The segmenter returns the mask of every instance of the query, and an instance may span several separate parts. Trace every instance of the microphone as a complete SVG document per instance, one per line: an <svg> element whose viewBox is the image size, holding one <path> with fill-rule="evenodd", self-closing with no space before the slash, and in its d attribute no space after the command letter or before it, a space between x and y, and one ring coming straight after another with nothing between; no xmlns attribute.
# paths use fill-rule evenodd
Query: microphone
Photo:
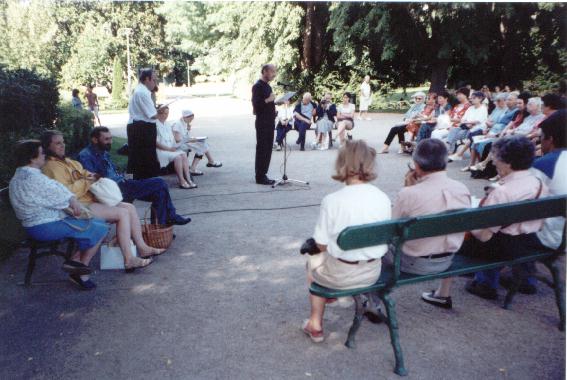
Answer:
<svg viewBox="0 0 567 380"><path fill-rule="evenodd" d="M277 81L276 84L285 88L286 87L291 87L292 85L288 83Z"/></svg>

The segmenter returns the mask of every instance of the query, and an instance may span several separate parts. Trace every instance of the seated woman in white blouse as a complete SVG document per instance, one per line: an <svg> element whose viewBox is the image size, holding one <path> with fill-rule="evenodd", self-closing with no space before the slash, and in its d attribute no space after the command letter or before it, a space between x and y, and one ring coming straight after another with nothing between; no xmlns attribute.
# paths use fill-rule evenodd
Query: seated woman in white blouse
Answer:
<svg viewBox="0 0 567 380"><path fill-rule="evenodd" d="M21 222L28 236L39 241L52 241L70 237L76 242L78 250L63 264L63 270L70 273L70 280L82 289L89 290L96 288L95 283L88 278L93 269L88 265L97 252L103 239L108 233L109 227L104 220L98 219L83 220L74 217L81 215L81 205L73 193L60 183L42 174L41 169L45 165L46 157L39 140L28 140L19 142L15 149L15 160L18 167L9 185L9 196L16 216ZM67 215L66 212L73 214Z"/></svg>
<svg viewBox="0 0 567 380"><path fill-rule="evenodd" d="M194 158L190 168L190 174L193 176L199 176L205 174L202 172L197 170L197 167L203 156L206 156L208 161L207 167L214 168L218 168L222 167L222 162L216 162L212 156L209 145L205 140L201 140L191 137L190 132L192 127L191 124L194 118L194 113L190 110L183 110L181 118L173 123L172 127L174 137L176 142L181 144L180 149L187 153L191 150L194 152Z"/></svg>
<svg viewBox="0 0 567 380"><path fill-rule="evenodd" d="M343 96L343 101L337 108L337 133L339 137L340 144L344 144L345 138L346 130L353 130L354 126L355 105L350 102L351 97L350 93L345 93Z"/></svg>
<svg viewBox="0 0 567 380"><path fill-rule="evenodd" d="M158 160L161 168L165 168L172 162L179 182L179 187L183 189L195 189L197 186L192 180L190 173L187 153L180 149L180 145L176 141L171 126L166 123L169 113L169 107L161 107L158 111L156 124L157 132L157 139L156 143Z"/></svg>
<svg viewBox="0 0 567 380"><path fill-rule="evenodd" d="M381 270L381 259L387 251L387 245L383 245L344 251L337 246L337 237L345 227L387 220L391 218L391 202L386 194L369 182L377 177L375 170L376 151L361 140L346 142L339 152L336 163L336 173L332 178L346 184L342 189L326 196L322 202L319 216L313 237L321 253L307 258L308 283L314 281L322 286L339 289L349 289L370 286L378 280ZM310 294L311 312L310 318L303 323L303 330L315 343L324 341L322 321L327 299Z"/></svg>

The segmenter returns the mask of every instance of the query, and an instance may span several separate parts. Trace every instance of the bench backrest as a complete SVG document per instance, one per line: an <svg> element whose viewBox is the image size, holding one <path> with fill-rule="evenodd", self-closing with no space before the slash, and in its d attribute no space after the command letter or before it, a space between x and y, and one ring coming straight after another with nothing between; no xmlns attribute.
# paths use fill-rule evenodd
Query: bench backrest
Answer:
<svg viewBox="0 0 567 380"><path fill-rule="evenodd" d="M394 275L392 279L392 286L396 283L400 273L400 265L401 247L404 241L450 234L497 226L503 226L520 222L535 220L559 216L565 217L567 212L567 195L542 198L542 199L517 202L485 207L456 210L443 213L415 217L348 227L339 234L337 241L340 248L344 250L349 250L384 244L394 244L396 248L394 264Z"/></svg>
<svg viewBox="0 0 567 380"><path fill-rule="evenodd" d="M526 221L566 215L567 196L555 196L534 200L517 202L485 207L456 210L443 213L421 216L413 218L407 218L348 227L339 234L337 241L340 248L344 250L349 250L384 244L394 243L398 239L406 241L480 229L496 226L501 226Z"/></svg>

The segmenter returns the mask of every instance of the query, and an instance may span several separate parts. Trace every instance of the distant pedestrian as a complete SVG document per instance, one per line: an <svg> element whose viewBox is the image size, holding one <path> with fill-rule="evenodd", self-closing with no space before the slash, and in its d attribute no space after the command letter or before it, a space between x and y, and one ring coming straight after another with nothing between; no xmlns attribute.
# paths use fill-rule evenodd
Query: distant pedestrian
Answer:
<svg viewBox="0 0 567 380"><path fill-rule="evenodd" d="M93 92L93 87L90 83L88 86L87 84L87 90L85 96L88 105L88 109L92 112L95 123L95 125L98 120L98 125L101 126L101 122L99 116L99 106L97 94Z"/></svg>
<svg viewBox="0 0 567 380"><path fill-rule="evenodd" d="M359 119L363 118L367 120L372 120L368 116L368 109L372 102L372 93L370 85L370 76L366 75L360 87L360 100L359 115Z"/></svg>
<svg viewBox="0 0 567 380"><path fill-rule="evenodd" d="M72 99L71 103L73 108L80 110L84 109L83 108L83 106L82 102L79 97L79 90L77 89L73 89L72 92Z"/></svg>

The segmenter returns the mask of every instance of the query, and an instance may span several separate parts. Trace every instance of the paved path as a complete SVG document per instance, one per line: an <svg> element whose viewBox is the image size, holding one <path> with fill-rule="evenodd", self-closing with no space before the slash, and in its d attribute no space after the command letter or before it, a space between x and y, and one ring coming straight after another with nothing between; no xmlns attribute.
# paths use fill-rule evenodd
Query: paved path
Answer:
<svg viewBox="0 0 567 380"><path fill-rule="evenodd" d="M337 150L299 152L295 146L289 161L289 176L310 181L310 188L288 187L275 190L253 184L254 129L248 105L232 98L185 99L172 107L172 116L188 105L197 113L194 134L209 136L214 155L225 164L222 169L208 170L198 180L199 188L192 191L170 189L180 212L194 216L191 225L176 228L177 238L168 253L147 269L133 274L98 270L94 277L99 289L87 293L76 291L58 268L60 264L56 257L40 261L30 290L21 286L26 259L23 251L0 264L0 379L396 379L387 327L363 323L358 335L358 347L352 351L343 346L353 310L331 307L326 315L326 343L314 346L298 329L309 310L304 271L304 258L297 253L301 242L312 234L321 198L342 186L330 179ZM410 286L395 291L403 346L410 379L564 379L565 336L555 328L558 319L552 292L543 286L537 296L518 295L511 311L505 311L497 304L468 295L463 289L466 279L457 278L454 287L454 310L439 310L418 300L421 291L434 288L435 282ZM392 199L401 185L409 157L393 154L379 156L379 185ZM371 121L358 122L354 134L378 147L399 115L380 114ZM477 197L482 194L483 181L471 181L457 170L460 164L449 167L450 176L464 181ZM274 152L270 175L279 177L282 152ZM119 134L122 123L119 114L109 123Z"/></svg>

